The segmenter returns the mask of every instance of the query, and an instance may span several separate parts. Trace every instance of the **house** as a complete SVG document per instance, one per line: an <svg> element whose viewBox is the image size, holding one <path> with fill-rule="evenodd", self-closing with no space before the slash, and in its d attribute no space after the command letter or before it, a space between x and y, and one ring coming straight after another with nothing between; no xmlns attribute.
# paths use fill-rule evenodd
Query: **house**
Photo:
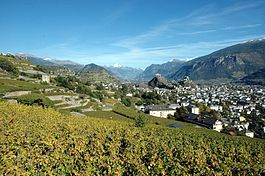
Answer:
<svg viewBox="0 0 265 176"><path fill-rule="evenodd" d="M252 132L248 130L246 130L245 135L249 137L254 138L254 132Z"/></svg>
<svg viewBox="0 0 265 176"><path fill-rule="evenodd" d="M212 110L218 111L222 111L223 110L222 106L215 105L211 105L210 108Z"/></svg>
<svg viewBox="0 0 265 176"><path fill-rule="evenodd" d="M223 123L220 121L215 119L209 118L204 119L202 120L203 124L204 124L210 128L216 131L220 132L223 128Z"/></svg>
<svg viewBox="0 0 265 176"><path fill-rule="evenodd" d="M194 114L198 114L196 115L200 114L200 111L198 107L191 107L191 113Z"/></svg>
<svg viewBox="0 0 265 176"><path fill-rule="evenodd" d="M42 74L42 82L50 83L50 76L47 74Z"/></svg>
<svg viewBox="0 0 265 176"><path fill-rule="evenodd" d="M169 114L170 115L172 115L173 116L176 111L175 109L170 108L167 106L159 105L155 105L157 106L150 106L146 107L146 112L150 113L148 114L156 117L167 118Z"/></svg>

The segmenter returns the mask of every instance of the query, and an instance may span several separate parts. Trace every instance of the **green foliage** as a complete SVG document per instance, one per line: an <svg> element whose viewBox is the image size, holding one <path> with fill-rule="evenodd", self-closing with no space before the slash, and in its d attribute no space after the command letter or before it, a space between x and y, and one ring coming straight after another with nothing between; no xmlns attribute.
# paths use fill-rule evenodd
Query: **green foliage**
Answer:
<svg viewBox="0 0 265 176"><path fill-rule="evenodd" d="M145 128L136 128L128 123L123 121L102 120L97 118L83 118L71 116L65 116L51 109L44 109L37 107L25 106L12 103L0 102L0 175L111 175L264 175L265 171L265 140L253 139L242 137L232 137L225 134L216 133L211 130L194 128L173 129L157 125L149 126L145 126Z"/></svg>
<svg viewBox="0 0 265 176"><path fill-rule="evenodd" d="M157 104L161 104L162 102L162 97L158 94L155 92L144 92L141 96L143 100L146 105Z"/></svg>
<svg viewBox="0 0 265 176"><path fill-rule="evenodd" d="M46 68L42 66L38 65L36 67L32 67L35 69L33 70L40 71L45 73L49 73L49 70Z"/></svg>
<svg viewBox="0 0 265 176"><path fill-rule="evenodd" d="M15 75L18 75L19 71L18 70L14 65L13 63L6 59L0 59L0 68L6 71Z"/></svg>
<svg viewBox="0 0 265 176"><path fill-rule="evenodd" d="M139 106L144 104L144 101L142 100L140 100L135 103L138 107Z"/></svg>
<svg viewBox="0 0 265 176"><path fill-rule="evenodd" d="M57 84L57 86L61 86L67 88L71 90L74 90L75 89L75 85L74 81L76 81L70 77L66 77L58 76L54 78Z"/></svg>
<svg viewBox="0 0 265 176"><path fill-rule="evenodd" d="M130 107L132 103L131 102L130 98L126 97L125 97L121 99L121 101L125 106Z"/></svg>
<svg viewBox="0 0 265 176"><path fill-rule="evenodd" d="M182 120L187 117L188 117L189 112L187 108L183 106L179 107L181 108L176 109L176 112L174 113L174 117L171 118L174 118L176 120Z"/></svg>
<svg viewBox="0 0 265 176"><path fill-rule="evenodd" d="M76 87L76 93L84 94L91 95L92 92L90 88L89 89L86 85L80 84Z"/></svg>
<svg viewBox="0 0 265 176"><path fill-rule="evenodd" d="M18 103L21 103L27 105L35 105L45 107L53 107L54 105L54 103L48 98L43 95L39 94L33 94L35 93L21 96L20 95L17 99Z"/></svg>
<svg viewBox="0 0 265 176"><path fill-rule="evenodd" d="M44 89L47 88L52 88L56 86L51 86L42 84L32 83L24 81L17 80L5 79L0 79L0 93L2 93L14 91L29 90L33 91L34 90Z"/></svg>
<svg viewBox="0 0 265 176"><path fill-rule="evenodd" d="M135 127L144 127L146 123L146 120L144 116L140 114L135 118Z"/></svg>

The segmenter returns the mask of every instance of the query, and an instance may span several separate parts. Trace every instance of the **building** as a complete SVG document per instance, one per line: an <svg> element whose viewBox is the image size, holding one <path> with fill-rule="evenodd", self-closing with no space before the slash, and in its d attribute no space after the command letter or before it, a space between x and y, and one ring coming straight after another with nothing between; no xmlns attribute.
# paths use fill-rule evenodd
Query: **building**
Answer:
<svg viewBox="0 0 265 176"><path fill-rule="evenodd" d="M149 106L146 108L146 112L150 113L148 114L156 117L166 118L170 115L172 115L173 116L176 111L177 110L167 107L169 106L158 105L156 106Z"/></svg>
<svg viewBox="0 0 265 176"><path fill-rule="evenodd" d="M198 107L191 107L191 113L194 114L199 115L200 113L200 111Z"/></svg>
<svg viewBox="0 0 265 176"><path fill-rule="evenodd" d="M42 74L42 82L50 83L50 76L47 74Z"/></svg>
<svg viewBox="0 0 265 176"><path fill-rule="evenodd" d="M249 137L254 138L254 132L252 132L248 130L246 130L245 135Z"/></svg>
<svg viewBox="0 0 265 176"><path fill-rule="evenodd" d="M223 123L220 121L215 119L209 118L204 119L202 120L203 124L204 124L210 128L216 131L220 132L223 128Z"/></svg>

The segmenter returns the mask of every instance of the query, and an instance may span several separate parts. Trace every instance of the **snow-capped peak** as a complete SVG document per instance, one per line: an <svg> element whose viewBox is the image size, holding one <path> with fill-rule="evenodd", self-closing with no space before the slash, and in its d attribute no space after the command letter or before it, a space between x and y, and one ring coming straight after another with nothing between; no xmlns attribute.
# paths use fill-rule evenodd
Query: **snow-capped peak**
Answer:
<svg viewBox="0 0 265 176"><path fill-rule="evenodd" d="M121 68L123 66L119 64L113 64L112 67L119 68Z"/></svg>

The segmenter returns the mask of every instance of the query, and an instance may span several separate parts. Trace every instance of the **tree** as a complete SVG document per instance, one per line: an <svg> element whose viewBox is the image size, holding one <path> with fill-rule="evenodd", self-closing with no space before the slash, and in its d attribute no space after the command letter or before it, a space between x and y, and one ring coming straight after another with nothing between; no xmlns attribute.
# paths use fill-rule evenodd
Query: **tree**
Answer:
<svg viewBox="0 0 265 176"><path fill-rule="evenodd" d="M43 108L46 107L54 107L54 105L53 101L52 101L48 98L43 95L39 94L36 94L32 93L34 94L22 95L24 96L19 96L17 100L18 102L19 103L27 105L33 105L42 106Z"/></svg>
<svg viewBox="0 0 265 176"><path fill-rule="evenodd" d="M187 117L188 117L189 112L187 108L183 106L179 107L181 108L176 109L176 112L174 114L175 120L182 120Z"/></svg>
<svg viewBox="0 0 265 176"><path fill-rule="evenodd" d="M1 59L0 62L0 68L15 75L18 75L19 71L18 70L14 65L13 63L5 59Z"/></svg>
<svg viewBox="0 0 265 176"><path fill-rule="evenodd" d="M146 119L143 115L139 113L139 114L135 119L135 127L144 127L146 123Z"/></svg>
<svg viewBox="0 0 265 176"><path fill-rule="evenodd" d="M126 97L124 98L122 98L121 101L125 106L130 107L132 103L131 102L130 98Z"/></svg>

